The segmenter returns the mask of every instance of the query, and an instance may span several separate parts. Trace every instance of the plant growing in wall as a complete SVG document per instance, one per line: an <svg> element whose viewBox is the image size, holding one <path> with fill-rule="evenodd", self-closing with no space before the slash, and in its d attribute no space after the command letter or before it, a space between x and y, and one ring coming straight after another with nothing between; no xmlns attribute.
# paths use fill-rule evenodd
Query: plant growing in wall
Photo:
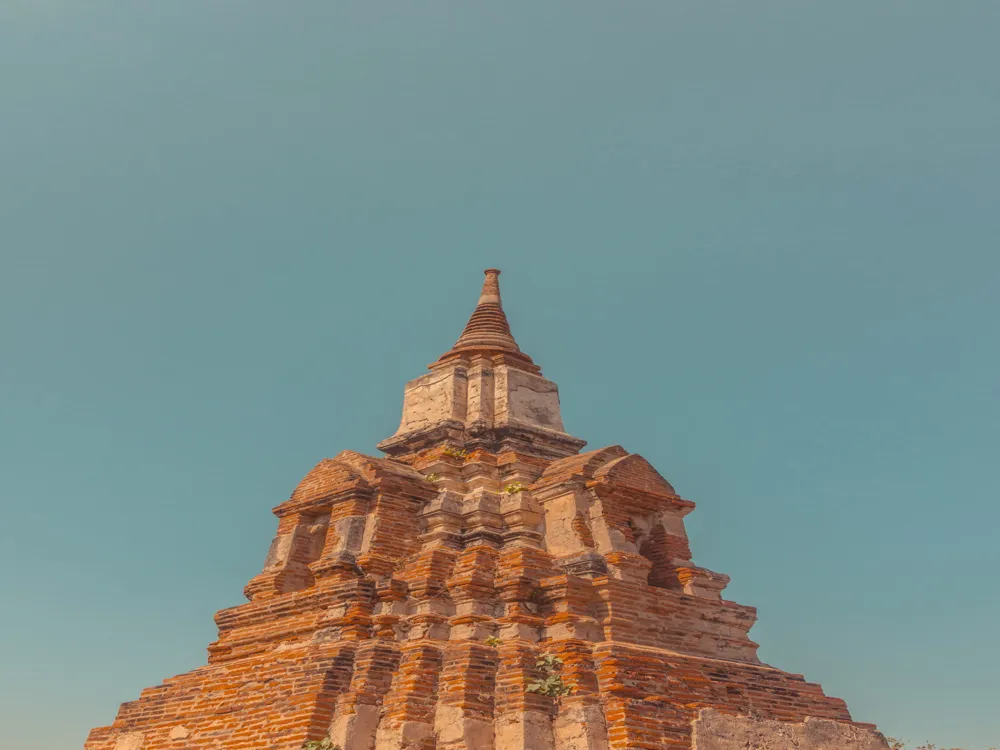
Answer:
<svg viewBox="0 0 1000 750"><path fill-rule="evenodd" d="M538 606L540 606L545 603L545 591L539 586L534 586L531 590L526 601Z"/></svg>
<svg viewBox="0 0 1000 750"><path fill-rule="evenodd" d="M315 740L306 742L302 747L302 750L341 750L340 745L334 745L329 738L325 738L322 740L317 741Z"/></svg>
<svg viewBox="0 0 1000 750"><path fill-rule="evenodd" d="M542 678L534 681L528 685L527 690L529 692L542 694L550 697L557 698L568 695L572 692L573 687L564 683L560 674L562 660L552 654L544 653L537 659L536 666L542 673Z"/></svg>
<svg viewBox="0 0 1000 750"><path fill-rule="evenodd" d="M494 636L490 636L485 639L485 644L493 648L498 648L502 644L502 640L499 638Z"/></svg>
<svg viewBox="0 0 1000 750"><path fill-rule="evenodd" d="M464 458L468 456L468 450L463 449L448 445L443 450L443 454L449 456L459 458Z"/></svg>
<svg viewBox="0 0 1000 750"><path fill-rule="evenodd" d="M518 482L507 484L504 488L504 492L507 494L514 494L522 491L526 488L522 483Z"/></svg>

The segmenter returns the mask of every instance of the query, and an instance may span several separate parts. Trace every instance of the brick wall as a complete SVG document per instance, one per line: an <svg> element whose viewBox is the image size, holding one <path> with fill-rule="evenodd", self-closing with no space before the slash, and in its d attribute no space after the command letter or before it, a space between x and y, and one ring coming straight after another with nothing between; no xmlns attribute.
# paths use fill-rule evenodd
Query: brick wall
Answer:
<svg viewBox="0 0 1000 750"><path fill-rule="evenodd" d="M588 750L692 749L692 724L706 708L793 723L813 716L851 724L846 705L800 677L759 663L749 632L756 618L755 609L724 600L720 594L729 578L694 565L681 519L694 507L645 461L617 446L552 461L511 451L470 450L440 444L389 460L348 452L320 463L275 511L279 525L261 573L246 586L249 602L217 613L218 640L209 646L209 665L164 681L122 706L112 725L91 731L86 750L294 750L308 740L330 737L346 750ZM528 689L548 674L537 660L545 653L562 659L556 673L571 693L556 698Z"/></svg>

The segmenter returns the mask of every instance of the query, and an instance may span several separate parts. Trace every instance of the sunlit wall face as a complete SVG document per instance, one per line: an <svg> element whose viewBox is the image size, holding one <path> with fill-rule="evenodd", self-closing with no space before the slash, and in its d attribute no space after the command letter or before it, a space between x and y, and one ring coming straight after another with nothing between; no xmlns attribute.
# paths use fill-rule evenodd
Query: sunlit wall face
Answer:
<svg viewBox="0 0 1000 750"><path fill-rule="evenodd" d="M369 452L398 426L403 383L453 344L469 312L468 286L487 266L504 268L504 303L520 344L558 384L565 427L596 446L619 443L653 462L699 508L687 524L701 565L733 574L727 595L760 608L753 635L766 662L807 675L891 735L969 749L996 745L996 548L997 294L1000 8L995 2L797 2L459 3L72 2L0 2L0 419L1 577L0 746L27 746L72 747L146 686L202 663L217 609L240 603L242 585L260 569L274 527L270 510L317 460L346 448Z"/></svg>

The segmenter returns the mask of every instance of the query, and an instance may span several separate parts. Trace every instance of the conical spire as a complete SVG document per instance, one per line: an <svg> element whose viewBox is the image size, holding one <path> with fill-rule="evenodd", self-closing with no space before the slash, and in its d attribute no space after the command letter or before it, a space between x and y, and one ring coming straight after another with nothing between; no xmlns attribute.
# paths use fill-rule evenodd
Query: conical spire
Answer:
<svg viewBox="0 0 1000 750"><path fill-rule="evenodd" d="M534 370L536 367L528 356L521 352L511 332L509 324L503 309L499 286L500 269L487 269L481 293L477 305L460 337L452 348L441 357L439 361L451 358L462 353L477 352L496 354L506 353Z"/></svg>
<svg viewBox="0 0 1000 750"><path fill-rule="evenodd" d="M511 333L508 321L502 307L499 285L499 269L487 269L481 294L476 308L472 314L462 334L453 348L497 349L516 352L520 351Z"/></svg>

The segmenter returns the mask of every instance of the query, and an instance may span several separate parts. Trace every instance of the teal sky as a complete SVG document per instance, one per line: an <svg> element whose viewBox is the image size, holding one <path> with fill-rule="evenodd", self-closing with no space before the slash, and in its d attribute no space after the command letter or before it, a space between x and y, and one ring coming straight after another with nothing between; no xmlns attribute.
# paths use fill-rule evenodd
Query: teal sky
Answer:
<svg viewBox="0 0 1000 750"><path fill-rule="evenodd" d="M892 736L972 749L1000 743L998 617L998 321L1000 317L1000 2L985 0L440 2L3 0L0 4L0 426L0 747L80 748L89 727L107 724L144 687L204 663L215 611L242 602L242 586L259 571L277 523L269 512L319 459L349 448L369 453L397 427L403 385L454 342L474 305L484 267L500 266L505 303L517 341L560 386L566 428L595 447L618 443L648 458L698 508L687 520L697 563L733 576L727 597L760 609L753 636L765 661L813 680Z"/></svg>

